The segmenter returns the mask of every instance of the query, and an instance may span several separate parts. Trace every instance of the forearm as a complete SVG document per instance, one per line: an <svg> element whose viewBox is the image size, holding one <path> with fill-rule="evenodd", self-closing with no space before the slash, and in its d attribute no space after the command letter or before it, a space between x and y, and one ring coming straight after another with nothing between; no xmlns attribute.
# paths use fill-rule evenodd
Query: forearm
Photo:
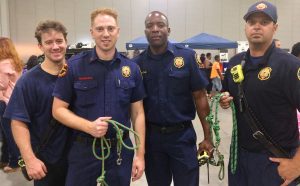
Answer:
<svg viewBox="0 0 300 186"><path fill-rule="evenodd" d="M26 161L28 160L36 157L33 151L30 140L30 132L26 124L23 122L15 120L12 120L11 126L14 139L20 151L22 158Z"/></svg>
<svg viewBox="0 0 300 186"><path fill-rule="evenodd" d="M218 69L217 68L217 72L220 78L221 78L222 80L223 76L220 70Z"/></svg>
<svg viewBox="0 0 300 186"><path fill-rule="evenodd" d="M138 102L140 103L134 103L132 104L136 104L134 109L132 109L131 119L133 124L133 128L138 135L139 135L139 139L140 143L139 142L139 147L137 150L136 155L144 157L145 151L145 118L144 111L143 107L142 102ZM137 145L137 136L135 139Z"/></svg>
<svg viewBox="0 0 300 186"><path fill-rule="evenodd" d="M83 118L76 115L71 111L67 108L62 107L58 107L54 109L53 110L53 117L63 124L64 125L73 129L74 129L88 133L88 127L91 123L91 121L89 121Z"/></svg>
<svg viewBox="0 0 300 186"><path fill-rule="evenodd" d="M210 140L211 138L210 132L210 128L209 124L206 119L209 113L209 105L206 97L206 93L204 89L193 93L194 96L197 113L197 114L202 125L204 136L204 137L206 140Z"/></svg>

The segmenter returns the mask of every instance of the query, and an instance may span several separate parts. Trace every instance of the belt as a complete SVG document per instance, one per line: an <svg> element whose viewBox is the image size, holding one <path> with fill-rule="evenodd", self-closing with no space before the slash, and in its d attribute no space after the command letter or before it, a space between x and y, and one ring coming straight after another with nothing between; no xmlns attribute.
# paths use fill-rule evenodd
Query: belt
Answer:
<svg viewBox="0 0 300 186"><path fill-rule="evenodd" d="M158 132L162 134L168 134L177 132L182 131L192 126L192 122L190 121L183 121L185 122L172 123L168 123L168 126L163 125L166 123L145 122L147 123L147 127L151 130Z"/></svg>
<svg viewBox="0 0 300 186"><path fill-rule="evenodd" d="M94 138L78 135L77 135L75 139L75 141L86 145L90 145L91 146L93 144ZM115 147L117 144L117 140L118 142L117 138L108 138L106 139L110 147ZM127 132L126 131L123 135L122 139L124 140L128 138L129 137L129 133ZM96 147L100 147L101 145L100 140L97 140L95 145Z"/></svg>

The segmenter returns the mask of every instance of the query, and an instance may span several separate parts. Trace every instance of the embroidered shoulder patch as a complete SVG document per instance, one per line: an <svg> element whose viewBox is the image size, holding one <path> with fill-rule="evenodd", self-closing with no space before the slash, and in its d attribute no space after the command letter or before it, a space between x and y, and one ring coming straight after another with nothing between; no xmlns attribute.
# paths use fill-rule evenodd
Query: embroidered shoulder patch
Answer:
<svg viewBox="0 0 300 186"><path fill-rule="evenodd" d="M65 63L62 68L59 74L58 73L58 77L64 77L67 73L68 67L69 66Z"/></svg>

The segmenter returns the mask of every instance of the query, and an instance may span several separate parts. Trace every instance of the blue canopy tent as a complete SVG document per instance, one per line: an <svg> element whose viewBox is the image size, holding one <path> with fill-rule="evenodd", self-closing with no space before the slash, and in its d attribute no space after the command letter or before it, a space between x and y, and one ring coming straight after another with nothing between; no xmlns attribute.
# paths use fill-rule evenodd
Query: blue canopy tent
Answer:
<svg viewBox="0 0 300 186"><path fill-rule="evenodd" d="M236 41L232 41L213 35L205 33L201 33L197 35L187 39L180 43L186 47L187 47L195 49L220 49L237 48L238 45Z"/></svg>
<svg viewBox="0 0 300 186"><path fill-rule="evenodd" d="M148 46L148 42L145 36L141 36L141 37L136 38L133 40L126 43L126 49L129 50L136 50L134 49L142 50L146 49ZM172 43L177 43L177 42L171 39L170 41L170 39L168 40Z"/></svg>

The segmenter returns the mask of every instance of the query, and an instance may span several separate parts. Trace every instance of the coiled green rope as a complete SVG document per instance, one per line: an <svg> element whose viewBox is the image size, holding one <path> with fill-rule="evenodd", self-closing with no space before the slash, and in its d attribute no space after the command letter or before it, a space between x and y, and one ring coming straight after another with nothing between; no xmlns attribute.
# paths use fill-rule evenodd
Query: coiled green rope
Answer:
<svg viewBox="0 0 300 186"><path fill-rule="evenodd" d="M106 122L113 125L113 127L116 131L117 145L117 153L118 155L117 164L120 165L122 160L121 157L121 152L123 146L127 149L131 150L135 150L139 148L140 143L140 139L138 134L133 130L116 121L112 120L107 120ZM104 137L98 138L94 138L92 148L95 158L102 161L102 165L101 174L97 179L97 181L98 185L103 186L108 186L108 185L105 180L105 172L106 174L105 167L105 161L110 155L110 149L111 147L107 139L103 136ZM131 147L125 144L123 140L123 129L128 130L128 131L133 133L135 137L136 142L136 146ZM100 138L101 147L101 154L97 156L96 149L96 143ZM105 155L105 150L107 150L107 151Z"/></svg>
<svg viewBox="0 0 300 186"><path fill-rule="evenodd" d="M232 131L231 141L230 150L230 169L232 174L235 174L237 166L238 147L238 132L237 127L236 110L233 102L232 100L230 104L232 111L232 118L233 122Z"/></svg>
<svg viewBox="0 0 300 186"><path fill-rule="evenodd" d="M211 134L215 134L211 136L212 140L214 143L215 151L218 157L218 161L216 161L213 157L209 159L209 163L212 165L216 166L220 166L220 170L218 176L220 180L224 180L224 155L221 154L218 148L220 144L221 140L219 132L220 128L218 117L219 102L221 97L224 95L222 94L217 94L212 98L210 106L210 112L206 119L210 125L210 130ZM235 107L233 101L232 103L231 101L230 106L232 110L233 125L232 130L232 134L230 152L230 159L231 165L230 163L231 172L234 174L236 170L237 164L237 146L238 142L237 137L237 127L236 112ZM215 106L214 113L213 111L213 107ZM213 137L215 135L215 142Z"/></svg>
<svg viewBox="0 0 300 186"><path fill-rule="evenodd" d="M208 163L214 166L220 166L220 168L218 176L219 179L222 180L224 179L224 174L225 170L224 165L224 157L219 150L219 147L221 139L219 133L220 127L218 117L218 103L222 94L217 94L212 98L210 106L210 112L206 119L208 122L210 126L211 138L212 141L214 146L214 150L218 157L218 161L216 161L214 157L209 158ZM214 113L213 115L213 108L215 105ZM214 141L214 137L215 135L215 139Z"/></svg>

